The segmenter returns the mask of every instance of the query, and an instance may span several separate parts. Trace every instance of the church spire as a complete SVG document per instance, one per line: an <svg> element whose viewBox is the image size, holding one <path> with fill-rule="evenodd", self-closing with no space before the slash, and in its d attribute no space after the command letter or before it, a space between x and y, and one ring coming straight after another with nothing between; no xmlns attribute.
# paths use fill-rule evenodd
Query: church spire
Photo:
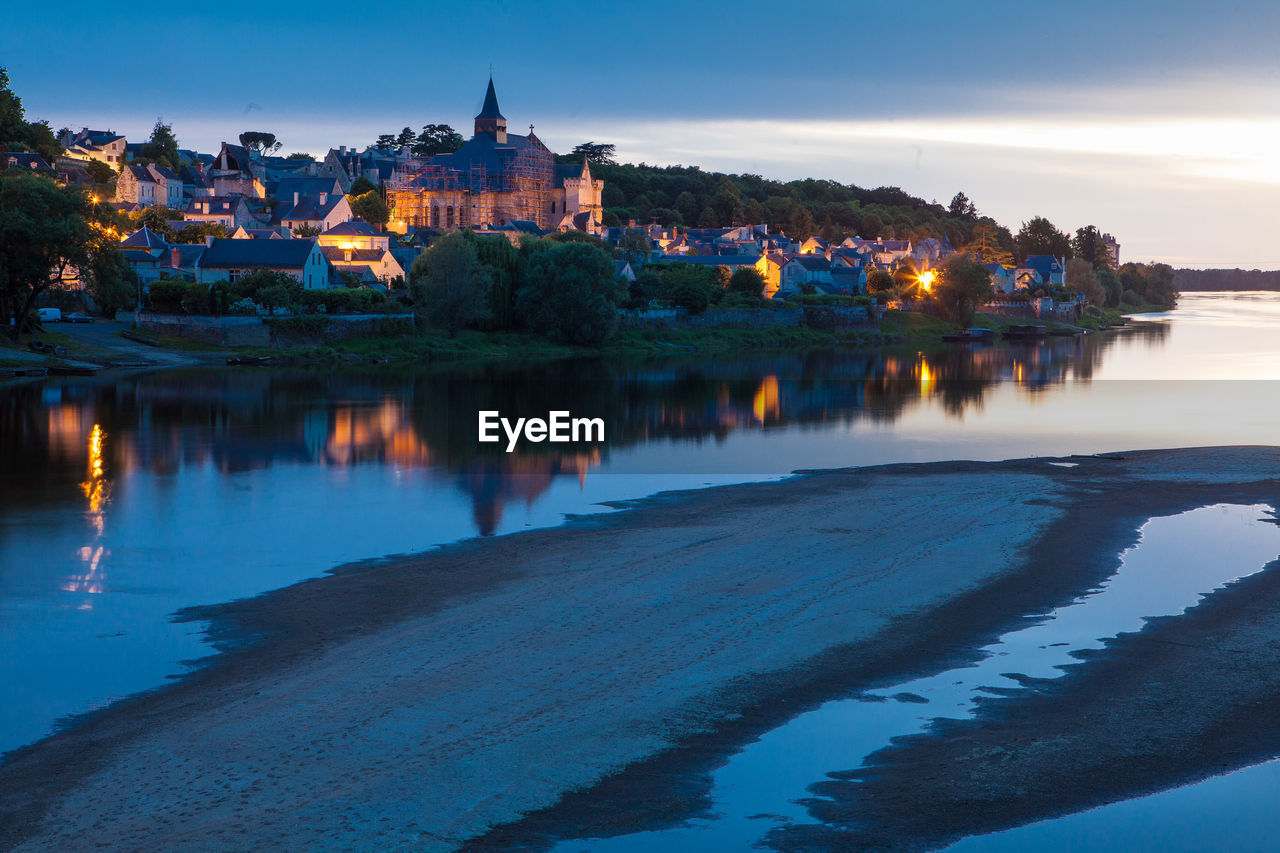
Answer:
<svg viewBox="0 0 1280 853"><path fill-rule="evenodd" d="M583 165L580 175L580 179L584 181L589 185L592 180L591 173L589 167L589 158L584 154Z"/></svg>
<svg viewBox="0 0 1280 853"><path fill-rule="evenodd" d="M506 120L499 110L495 89L491 75L481 111L475 118L475 135L487 134L494 138L496 142L505 145L507 141Z"/></svg>

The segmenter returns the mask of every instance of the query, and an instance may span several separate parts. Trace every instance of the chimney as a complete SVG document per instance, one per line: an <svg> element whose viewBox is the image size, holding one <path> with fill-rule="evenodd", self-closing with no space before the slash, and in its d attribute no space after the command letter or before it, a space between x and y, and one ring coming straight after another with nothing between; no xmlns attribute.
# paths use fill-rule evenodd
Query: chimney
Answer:
<svg viewBox="0 0 1280 853"><path fill-rule="evenodd" d="M205 243L206 247L211 247L212 243L215 239L213 235L210 234L205 236Z"/></svg>
<svg viewBox="0 0 1280 853"><path fill-rule="evenodd" d="M299 202L299 192L295 191L293 194L293 202L294 206L297 206Z"/></svg>
<svg viewBox="0 0 1280 853"><path fill-rule="evenodd" d="M345 145L341 145L339 150L340 154L341 155L345 156L347 151L347 147Z"/></svg>
<svg viewBox="0 0 1280 853"><path fill-rule="evenodd" d="M321 192L319 195L319 202L321 206L325 205L327 203L328 193L326 192Z"/></svg>

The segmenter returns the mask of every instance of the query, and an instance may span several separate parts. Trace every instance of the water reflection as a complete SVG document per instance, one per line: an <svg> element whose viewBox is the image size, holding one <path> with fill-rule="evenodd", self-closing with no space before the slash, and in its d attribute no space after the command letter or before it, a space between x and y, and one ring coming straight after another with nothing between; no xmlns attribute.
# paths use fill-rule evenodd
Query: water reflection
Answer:
<svg viewBox="0 0 1280 853"><path fill-rule="evenodd" d="M507 502L535 502L558 477L582 479L620 449L661 440L721 441L734 432L834 422L892 422L927 399L936 398L950 418L982 407L985 395L999 383L1012 383L1029 392L1089 378L1116 337L1091 336L1015 346L954 346L924 351L828 351L727 360L666 360L625 365L588 361L391 374L191 371L145 375L117 381L23 386L5 394L0 444L5 444L0 471L8 481L50 482L51 471L68 464L90 466L90 477L82 485L100 533L111 484L102 474L108 464L122 477L141 471L162 477L210 465L224 475L287 464L339 467L373 465L434 470L471 498L476 529L485 535L496 530ZM476 442L476 413L483 409L530 417L557 410L605 419L607 434L603 445L524 444L515 452ZM1130 332L1148 342L1159 342L1169 327L1156 323Z"/></svg>
<svg viewBox="0 0 1280 853"><path fill-rule="evenodd" d="M104 591L102 561L107 552L101 541L105 532L105 509L110 500L111 484L105 475L104 446L106 435L100 424L94 424L89 434L87 459L88 479L79 485L87 502L87 515L94 533L94 540L79 549L79 558L86 566L84 573L70 576L61 588L66 592L99 594ZM91 609L92 605L87 601L79 605L79 609Z"/></svg>

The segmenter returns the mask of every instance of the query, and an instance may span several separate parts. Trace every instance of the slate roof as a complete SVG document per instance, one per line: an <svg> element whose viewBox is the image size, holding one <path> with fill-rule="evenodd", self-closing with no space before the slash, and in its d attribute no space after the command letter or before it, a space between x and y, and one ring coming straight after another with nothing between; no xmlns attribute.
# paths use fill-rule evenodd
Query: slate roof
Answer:
<svg viewBox="0 0 1280 853"><path fill-rule="evenodd" d="M354 219L349 221L338 224L323 232L323 236L347 236L376 237L385 236L373 226L362 220Z"/></svg>
<svg viewBox="0 0 1280 853"><path fill-rule="evenodd" d="M82 135L82 141L86 141L95 146L102 147L116 140L124 138L122 135L109 131L90 130Z"/></svg>
<svg viewBox="0 0 1280 853"><path fill-rule="evenodd" d="M169 243L160 235L145 226L120 242L121 248L141 249L148 250L169 248Z"/></svg>
<svg viewBox="0 0 1280 853"><path fill-rule="evenodd" d="M550 158L550 152L535 136L531 142L529 137L516 134L507 134L507 144L501 145L490 135L482 133L474 136L456 152L436 155L429 161L429 165L440 166L467 174L473 167L482 166L490 176L499 174L503 171L507 161L530 149L543 152Z"/></svg>
<svg viewBox="0 0 1280 853"><path fill-rule="evenodd" d="M1023 267L1036 270L1044 282L1050 281L1051 275L1062 275L1064 271L1059 259L1049 255L1032 255L1027 257Z"/></svg>
<svg viewBox="0 0 1280 853"><path fill-rule="evenodd" d="M300 239L270 240L238 240L227 238L215 238L207 248L201 261L202 268L237 268L248 267L303 268L315 244L314 240Z"/></svg>
<svg viewBox="0 0 1280 853"><path fill-rule="evenodd" d="M137 182L142 183L157 183L145 166L129 165L124 166L134 177Z"/></svg>
<svg viewBox="0 0 1280 853"><path fill-rule="evenodd" d="M497 119L506 120L499 110L494 86L492 77L490 77L487 90L481 111L476 117L476 119Z"/></svg>
<svg viewBox="0 0 1280 853"><path fill-rule="evenodd" d="M153 164L154 168L159 175L167 181L182 182L182 178L177 174L167 167L157 164Z"/></svg>
<svg viewBox="0 0 1280 853"><path fill-rule="evenodd" d="M207 248L204 244L180 244L172 246L171 262L174 267L183 269L196 267L199 263Z"/></svg>
<svg viewBox="0 0 1280 853"><path fill-rule="evenodd" d="M303 195L316 195L323 193L342 195L341 182L335 177L286 175L282 177L269 188L270 194L284 202L292 200L293 193L297 192Z"/></svg>
<svg viewBox="0 0 1280 853"><path fill-rule="evenodd" d="M0 156L0 161L7 167L21 167L33 169L42 169L47 170L52 167L38 154L25 152L2 152Z"/></svg>
<svg viewBox="0 0 1280 853"><path fill-rule="evenodd" d="M330 193L322 204L319 195L305 195L300 197L296 205L289 201L281 200L272 218L272 225L280 225L290 221L296 222L300 221L311 222L321 221L328 216L344 197L341 193L335 195Z"/></svg>
<svg viewBox="0 0 1280 853"><path fill-rule="evenodd" d="M755 256L739 255L680 255L678 256L669 256L668 260L675 263L689 263L694 265L711 266L724 266L731 267L754 266L759 259Z"/></svg>
<svg viewBox="0 0 1280 853"><path fill-rule="evenodd" d="M807 270L812 271L826 271L831 269L831 262L823 255L806 254L804 255L799 255L793 259L793 262L798 263Z"/></svg>

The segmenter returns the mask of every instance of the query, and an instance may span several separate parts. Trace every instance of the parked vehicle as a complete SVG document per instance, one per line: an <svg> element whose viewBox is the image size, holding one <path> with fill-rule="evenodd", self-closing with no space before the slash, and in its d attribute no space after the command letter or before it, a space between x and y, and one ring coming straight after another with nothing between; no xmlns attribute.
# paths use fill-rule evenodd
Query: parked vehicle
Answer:
<svg viewBox="0 0 1280 853"><path fill-rule="evenodd" d="M68 314L63 318L64 322L73 323L91 323L95 322L95 318L89 315L82 313L74 312Z"/></svg>
<svg viewBox="0 0 1280 853"><path fill-rule="evenodd" d="M56 308L37 308L38 317L41 322L60 322L62 319L62 313L60 309Z"/></svg>

